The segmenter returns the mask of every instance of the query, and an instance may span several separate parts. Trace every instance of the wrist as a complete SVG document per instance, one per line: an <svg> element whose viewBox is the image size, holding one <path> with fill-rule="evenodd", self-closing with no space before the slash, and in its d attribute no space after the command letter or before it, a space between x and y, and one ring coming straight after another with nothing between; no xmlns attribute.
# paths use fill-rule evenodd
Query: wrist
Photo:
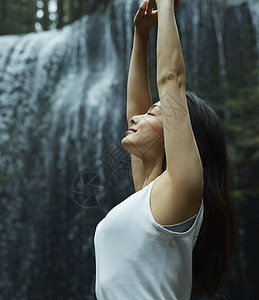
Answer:
<svg viewBox="0 0 259 300"><path fill-rule="evenodd" d="M150 37L149 32L147 32L140 30L136 27L135 26L134 35L146 41L148 41Z"/></svg>
<svg viewBox="0 0 259 300"><path fill-rule="evenodd" d="M165 5L168 6L168 5L174 7L175 3L175 0L156 0L157 9L160 9L158 8Z"/></svg>
<svg viewBox="0 0 259 300"><path fill-rule="evenodd" d="M163 3L167 2L168 4L168 2L173 4L173 6L175 1L176 3L176 0L156 0L156 3L157 5Z"/></svg>

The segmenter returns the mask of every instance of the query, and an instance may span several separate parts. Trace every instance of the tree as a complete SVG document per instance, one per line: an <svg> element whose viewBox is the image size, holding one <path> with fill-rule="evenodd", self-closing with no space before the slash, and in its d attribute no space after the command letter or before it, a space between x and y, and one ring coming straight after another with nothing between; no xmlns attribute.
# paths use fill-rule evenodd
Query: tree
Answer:
<svg viewBox="0 0 259 300"><path fill-rule="evenodd" d="M57 17L58 15L57 23L57 27L58 29L63 27L64 25L64 1L62 0L57 0Z"/></svg>
<svg viewBox="0 0 259 300"><path fill-rule="evenodd" d="M35 31L36 13L36 5L35 0L18 1L12 0L0 0L0 35L7 34L18 34L31 32Z"/></svg>
<svg viewBox="0 0 259 300"><path fill-rule="evenodd" d="M50 26L49 11L48 9L49 5L49 0L43 0L43 13L44 13L43 17L41 21L42 29L44 30L48 30Z"/></svg>
<svg viewBox="0 0 259 300"><path fill-rule="evenodd" d="M59 29L68 24L70 24L79 19L86 14L105 11L108 4L114 0L87 0L89 1L81 0L56 0L57 7L56 20L51 20L50 17L49 6L50 0L25 0L21 1L13 0L0 0L0 35L11 34L22 34L36 31L35 30L35 25L38 21L41 24L42 30L50 30L53 26ZM42 17L36 17L38 11L42 11Z"/></svg>

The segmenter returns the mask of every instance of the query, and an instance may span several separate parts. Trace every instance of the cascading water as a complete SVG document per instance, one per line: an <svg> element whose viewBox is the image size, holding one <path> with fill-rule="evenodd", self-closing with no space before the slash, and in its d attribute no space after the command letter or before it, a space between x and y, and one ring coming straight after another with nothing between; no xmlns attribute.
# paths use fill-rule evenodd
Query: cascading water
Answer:
<svg viewBox="0 0 259 300"><path fill-rule="evenodd" d="M110 208L133 192L130 170L129 155L122 149L120 142L127 127L125 116L126 102L126 81L132 43L133 18L140 1L116 1L108 7L106 13L90 15L60 30L17 36L0 36L0 185L1 200L0 241L0 299L94 299L94 280L93 235L96 224ZM231 90L227 66L232 58L232 48L226 45L236 40L226 40L233 28L242 29L242 21L252 19L249 25L256 33L254 37L258 47L258 4L254 1L182 1L177 14L189 85L194 91L211 94L211 99L217 99L219 93L223 94L223 103ZM150 60L155 61L155 50L149 47ZM249 293L247 283L242 299L248 299ZM155 37L154 31L149 44L154 45ZM209 92L212 85L219 90ZM226 21L228 16L232 16L231 23Z"/></svg>

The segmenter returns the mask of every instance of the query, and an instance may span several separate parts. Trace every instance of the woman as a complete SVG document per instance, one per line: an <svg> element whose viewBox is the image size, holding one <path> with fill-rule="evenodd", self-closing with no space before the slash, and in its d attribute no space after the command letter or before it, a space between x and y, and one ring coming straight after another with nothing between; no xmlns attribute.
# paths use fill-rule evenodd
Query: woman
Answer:
<svg viewBox="0 0 259 300"><path fill-rule="evenodd" d="M212 109L194 94L185 90L185 69L174 12L180 1L170 0L148 0L141 5L134 19L135 27L133 49L128 79L127 98L127 117L129 129L122 141L123 146L131 155L133 179L136 192L111 210L97 226L95 237L96 263L96 294L98 300L124 300L128 299L155 300L188 300L192 295L204 295L213 296L219 294L228 272L231 268L231 257L233 249L235 228L233 207L229 191L229 179L226 146L221 122ZM151 28L156 24L158 19L157 54L157 85L160 100L153 105L149 85L147 61L147 47Z"/></svg>

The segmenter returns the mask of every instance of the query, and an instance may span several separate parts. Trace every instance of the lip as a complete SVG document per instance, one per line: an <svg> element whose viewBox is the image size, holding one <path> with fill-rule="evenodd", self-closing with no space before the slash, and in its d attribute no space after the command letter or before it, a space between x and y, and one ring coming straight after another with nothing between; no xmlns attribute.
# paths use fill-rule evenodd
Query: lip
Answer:
<svg viewBox="0 0 259 300"><path fill-rule="evenodd" d="M128 131L138 132L137 131L137 130L133 128L129 128Z"/></svg>
<svg viewBox="0 0 259 300"><path fill-rule="evenodd" d="M135 133L138 131L132 128L129 128L126 132L126 134L131 133Z"/></svg>

